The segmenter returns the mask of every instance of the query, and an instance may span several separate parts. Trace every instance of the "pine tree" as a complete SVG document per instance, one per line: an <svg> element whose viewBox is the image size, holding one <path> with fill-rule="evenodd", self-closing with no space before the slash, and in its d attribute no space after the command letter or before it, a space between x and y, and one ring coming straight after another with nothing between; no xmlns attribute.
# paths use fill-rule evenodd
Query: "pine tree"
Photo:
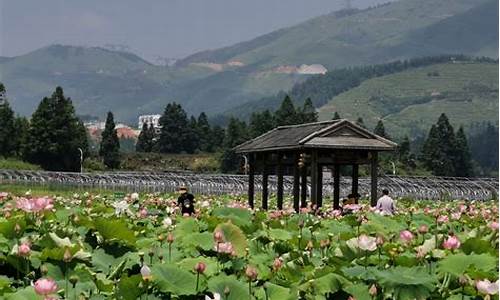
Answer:
<svg viewBox="0 0 500 300"><path fill-rule="evenodd" d="M287 95L284 99L279 109L275 112L275 118L277 127L278 126L290 125L299 123L297 119L297 113L290 97Z"/></svg>
<svg viewBox="0 0 500 300"><path fill-rule="evenodd" d="M200 146L200 139L198 130L198 126L197 119L193 116L191 116L191 117L188 124L188 136L186 140L185 146L185 151L188 153L194 153L198 151Z"/></svg>
<svg viewBox="0 0 500 300"><path fill-rule="evenodd" d="M147 122L144 122L140 133L137 140L136 147L136 152L149 152L152 150L149 148L150 144L150 143L148 135L149 134L149 130Z"/></svg>
<svg viewBox="0 0 500 300"><path fill-rule="evenodd" d="M250 116L249 129L249 137L254 138L263 134L270 130L271 130L275 127L275 123L274 118L272 114L269 110L266 110L262 112L255 112Z"/></svg>
<svg viewBox="0 0 500 300"><path fill-rule="evenodd" d="M409 137L407 136L405 136L399 146L398 151L398 155L399 161L400 161L406 164L410 156L410 144Z"/></svg>
<svg viewBox="0 0 500 300"><path fill-rule="evenodd" d="M79 147L84 152L85 156L88 151L88 143L85 128L75 114L71 99L65 97L61 87L57 87L55 91L50 98L44 97L38 107L32 116L25 148L24 156L27 161L37 164L48 170L61 171L80 171L80 154Z"/></svg>
<svg viewBox="0 0 500 300"><path fill-rule="evenodd" d="M216 125L212 127L211 134L211 141L210 146L213 151L216 151L223 148L223 143L225 135L225 129L220 126Z"/></svg>
<svg viewBox="0 0 500 300"><path fill-rule="evenodd" d="M197 123L197 129L196 127L199 143L199 147L200 151L205 152L213 152L213 145L211 141L212 137L212 132L211 127L208 121L207 115L203 112L198 116Z"/></svg>
<svg viewBox="0 0 500 300"><path fill-rule="evenodd" d="M189 148L191 143L189 140L191 138L191 134L189 126L189 122L185 111L182 109L181 105L174 102L167 105L163 114L159 121L161 128L158 143L158 150L162 153L177 153L186 152L191 153L195 151Z"/></svg>
<svg viewBox="0 0 500 300"><path fill-rule="evenodd" d="M306 123L317 122L318 120L318 115L314 106L311 99L308 97L305 101L303 106L300 112L301 117L300 118L301 123Z"/></svg>
<svg viewBox="0 0 500 300"><path fill-rule="evenodd" d="M109 168L114 169L118 168L120 164L120 144L119 140L115 126L114 118L112 112L108 112L105 125L105 129L102 133L102 137L100 147L99 154L103 159L104 164Z"/></svg>
<svg viewBox="0 0 500 300"><path fill-rule="evenodd" d="M221 172L235 172L239 170L240 165L240 161L239 157L232 149L236 146L244 142L248 139L248 130L245 122L239 120L235 118L231 118L227 127L226 132L224 139L224 151L222 155L221 162Z"/></svg>
<svg viewBox="0 0 500 300"><path fill-rule="evenodd" d="M14 124L16 134L13 137L13 138L15 142L15 156L20 157L22 157L25 150L26 142L27 144L28 139L30 124L27 118L23 117L16 117ZM85 144L88 140L86 136L84 137L86 138L81 141L84 143L84 149L85 147L86 149ZM85 131L87 130L84 127Z"/></svg>
<svg viewBox="0 0 500 300"><path fill-rule="evenodd" d="M355 123L359 126L366 129L366 125L364 123L363 119L360 117L359 116Z"/></svg>
<svg viewBox="0 0 500 300"><path fill-rule="evenodd" d="M432 171L434 175L441 176L455 176L456 145L456 141L454 131L445 114L441 114L436 125L433 125L425 142L422 149L422 160L427 168Z"/></svg>
<svg viewBox="0 0 500 300"><path fill-rule="evenodd" d="M466 136L462 126L460 127L456 135L456 144L455 167L454 165L455 171L455 176L464 177L469 177L473 175L473 172L471 156Z"/></svg>
<svg viewBox="0 0 500 300"><path fill-rule="evenodd" d="M334 112L334 116L333 116L332 120L340 120L341 118L338 112Z"/></svg>
<svg viewBox="0 0 500 300"><path fill-rule="evenodd" d="M389 135L386 133L384 125L382 120L379 120L374 130L374 133L379 136L389 139Z"/></svg>
<svg viewBox="0 0 500 300"><path fill-rule="evenodd" d="M2 83L0 83L0 156L8 157L16 154L16 143L15 138L17 135L15 125L15 120L14 113L9 104L5 96L5 89Z"/></svg>

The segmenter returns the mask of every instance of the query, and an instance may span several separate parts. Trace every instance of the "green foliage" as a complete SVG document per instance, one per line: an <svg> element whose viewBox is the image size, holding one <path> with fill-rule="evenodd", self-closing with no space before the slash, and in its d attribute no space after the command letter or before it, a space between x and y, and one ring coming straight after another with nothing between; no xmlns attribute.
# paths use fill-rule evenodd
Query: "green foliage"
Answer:
<svg viewBox="0 0 500 300"><path fill-rule="evenodd" d="M152 274L155 279L155 282L158 286L162 292L169 293L173 293L179 295L192 295L196 294L196 276L189 272L172 265L157 265L152 268Z"/></svg>
<svg viewBox="0 0 500 300"><path fill-rule="evenodd" d="M251 138L257 137L271 130L276 127L275 124L275 116L268 110L261 112L255 112L250 116L249 125L249 132Z"/></svg>
<svg viewBox="0 0 500 300"><path fill-rule="evenodd" d="M102 133L102 137L100 145L99 155L103 157L103 162L108 168L115 169L120 166L120 145L119 141L115 127L114 117L112 112L108 112L105 125L105 129Z"/></svg>
<svg viewBox="0 0 500 300"><path fill-rule="evenodd" d="M80 171L80 155L79 148L83 150L85 156L88 151L88 144L85 131L82 124L78 119L75 114L71 99L64 96L63 91L61 87L57 87L55 91L50 98L45 97L41 102L37 109L32 116L24 153L26 160L32 163L40 165L46 170L63 171Z"/></svg>
<svg viewBox="0 0 500 300"><path fill-rule="evenodd" d="M154 144L155 134L154 128L152 124L150 126L145 122L138 137L138 139L136 145L136 152L152 152Z"/></svg>
<svg viewBox="0 0 500 300"><path fill-rule="evenodd" d="M382 120L379 120L375 128L374 129L374 133L379 136L389 139L390 139L389 135L386 133L383 122Z"/></svg>
<svg viewBox="0 0 500 300"><path fill-rule="evenodd" d="M225 135L223 143L225 149L222 155L221 162L221 171L225 173L238 171L240 167L240 157L231 149L247 140L249 135L247 126L245 122L234 118L231 118L225 132Z"/></svg>
<svg viewBox="0 0 500 300"><path fill-rule="evenodd" d="M31 164L27 162L21 161L14 158L8 158L6 159L0 158L0 169L22 170L41 170L41 167L37 165Z"/></svg>
<svg viewBox="0 0 500 300"><path fill-rule="evenodd" d="M163 114L159 121L161 128L158 143L158 149L160 153L193 153L196 151L196 147L193 143L193 126L190 124L186 114L181 105L174 102L167 105Z"/></svg>
<svg viewBox="0 0 500 300"><path fill-rule="evenodd" d="M483 122L481 123L472 123L467 131L471 155L473 160L477 165L478 170L473 171L478 175L485 176L489 176L498 174L499 165L498 161L499 155L499 133L498 126L493 125L491 122Z"/></svg>
<svg viewBox="0 0 500 300"><path fill-rule="evenodd" d="M17 151L18 145L16 145L16 141L15 137L17 136L14 113L9 104L5 96L5 90L4 85L0 82L0 156L8 157L14 155Z"/></svg>
<svg viewBox="0 0 500 300"><path fill-rule="evenodd" d="M296 109L295 108L293 103L290 97L287 95L282 102L280 107L276 110L275 114L276 124L278 126L290 125L295 124L298 122Z"/></svg>

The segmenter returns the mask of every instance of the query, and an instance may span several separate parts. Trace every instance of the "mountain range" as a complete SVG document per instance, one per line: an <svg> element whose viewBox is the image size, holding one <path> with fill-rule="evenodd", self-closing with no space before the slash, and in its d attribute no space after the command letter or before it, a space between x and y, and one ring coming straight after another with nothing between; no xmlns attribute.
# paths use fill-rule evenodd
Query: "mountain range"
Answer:
<svg viewBox="0 0 500 300"><path fill-rule="evenodd" d="M106 111L113 111L118 120L135 124L138 114L161 113L167 103L175 101L182 104L189 114L198 114L203 111L211 115L226 113L244 105L251 108L254 101L285 91L313 76L338 68L381 63L414 57L453 53L498 58L498 0L401 0L362 10L352 9L333 12L290 27L275 31L255 39L219 49L200 52L180 60L170 66L152 64L134 54L95 47L82 47L55 45L42 48L21 56L0 58L0 80L5 84L10 101L17 112L24 115L30 115L43 97L50 95L57 85L64 87L66 95L71 97L79 114L92 115L103 118Z"/></svg>

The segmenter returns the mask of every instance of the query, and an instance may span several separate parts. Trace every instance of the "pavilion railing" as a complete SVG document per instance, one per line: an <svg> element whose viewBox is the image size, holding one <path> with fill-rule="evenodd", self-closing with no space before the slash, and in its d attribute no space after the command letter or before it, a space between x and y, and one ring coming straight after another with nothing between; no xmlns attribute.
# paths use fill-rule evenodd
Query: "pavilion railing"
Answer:
<svg viewBox="0 0 500 300"><path fill-rule="evenodd" d="M127 191L160 192L172 192L182 185L188 186L193 193L201 194L220 195L224 194L247 195L248 178L244 175L180 173L176 172L161 173L149 172L114 172L82 173L35 171L0 170L0 184L23 184L28 186L66 187L72 189L87 189L85 188ZM406 197L416 199L459 199L482 200L497 198L499 182L498 178L468 178L421 176L391 176L379 176L379 190L386 188L390 190L392 195L396 197ZM370 177L360 177L358 192L363 196L369 197L370 189ZM333 193L333 178L324 175L323 182L323 197L330 197ZM340 184L340 194L343 198L350 193L351 185L351 177L341 177ZM284 176L284 193L290 195L292 191L292 177ZM269 189L271 193L276 192L276 176L269 176ZM262 181L260 176L255 176L255 192L260 192L262 188Z"/></svg>

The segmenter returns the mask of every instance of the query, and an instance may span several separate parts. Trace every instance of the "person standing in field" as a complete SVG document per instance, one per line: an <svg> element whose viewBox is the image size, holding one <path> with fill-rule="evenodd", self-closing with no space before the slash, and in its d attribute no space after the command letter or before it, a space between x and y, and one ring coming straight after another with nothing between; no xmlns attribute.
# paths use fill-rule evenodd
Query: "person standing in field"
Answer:
<svg viewBox="0 0 500 300"><path fill-rule="evenodd" d="M376 208L379 213L383 215L393 215L395 211L395 205L394 200L390 197L389 196L389 190L385 189L382 191L383 195L382 197L378 199L377 203Z"/></svg>
<svg viewBox="0 0 500 300"><path fill-rule="evenodd" d="M188 193L188 191L187 187L183 186L179 188L180 197L179 195L178 199L177 204L180 207L182 216L183 215L190 215L194 214L194 204L195 202L194 197L192 194Z"/></svg>

